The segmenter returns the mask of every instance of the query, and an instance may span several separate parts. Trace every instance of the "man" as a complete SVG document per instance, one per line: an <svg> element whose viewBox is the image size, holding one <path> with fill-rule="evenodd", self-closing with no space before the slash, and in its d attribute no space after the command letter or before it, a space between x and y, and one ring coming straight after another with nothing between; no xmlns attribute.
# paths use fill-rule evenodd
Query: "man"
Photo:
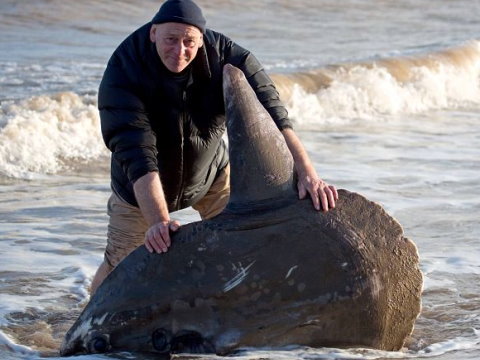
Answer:
<svg viewBox="0 0 480 360"><path fill-rule="evenodd" d="M108 203L109 223L105 257L92 282L92 293L124 257L143 242L150 252L165 253L171 244L170 232L178 230L180 223L171 220L169 213L190 206L199 211L203 220L221 213L228 201L229 191L229 175L228 154L222 137L225 131L225 117L222 87L222 69L224 64L229 63L240 68L245 74L254 91L281 131L293 156L298 177L299 198L304 198L309 193L316 210L334 208L338 195L336 189L320 180L306 152L293 130L286 111L272 82L253 55L223 35L208 29L200 8L192 0L168 0L162 6L151 22L138 29L122 42L110 59L99 89L99 107L104 141L112 153L111 173L113 191Z"/></svg>

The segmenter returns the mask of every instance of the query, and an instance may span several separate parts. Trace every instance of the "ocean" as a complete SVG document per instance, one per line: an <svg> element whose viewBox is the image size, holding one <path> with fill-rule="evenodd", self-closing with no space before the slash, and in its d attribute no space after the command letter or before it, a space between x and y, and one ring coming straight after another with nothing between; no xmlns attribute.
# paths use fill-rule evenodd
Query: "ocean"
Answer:
<svg viewBox="0 0 480 360"><path fill-rule="evenodd" d="M423 308L405 348L395 353L366 349L307 348L303 347L244 349L231 358L244 360L275 359L480 359L480 22L480 1L464 0L199 0L210 28L224 33L257 56L277 84L297 132L308 151L320 176L333 185L360 193L383 206L403 227L406 235L417 244L424 278ZM161 3L153 0L1 0L0 5L0 358L38 360L45 357L56 358L63 336L88 301L91 279L103 256L106 232L106 203L109 196L109 154L102 141L96 104L97 89L110 54L128 34L151 19ZM107 356L87 355L72 358L81 360L118 359L140 359L138 354L119 353ZM191 208L171 215L183 224L200 219ZM215 359L215 356L177 356L181 359Z"/></svg>

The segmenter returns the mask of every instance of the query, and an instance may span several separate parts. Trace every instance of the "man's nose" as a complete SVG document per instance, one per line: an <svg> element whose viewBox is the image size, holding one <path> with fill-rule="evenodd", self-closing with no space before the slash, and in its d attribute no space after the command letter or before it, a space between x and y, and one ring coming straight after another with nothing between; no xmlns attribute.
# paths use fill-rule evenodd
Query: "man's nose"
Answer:
<svg viewBox="0 0 480 360"><path fill-rule="evenodd" d="M181 56L185 51L185 47L182 41L178 41L175 46L174 50L176 55Z"/></svg>

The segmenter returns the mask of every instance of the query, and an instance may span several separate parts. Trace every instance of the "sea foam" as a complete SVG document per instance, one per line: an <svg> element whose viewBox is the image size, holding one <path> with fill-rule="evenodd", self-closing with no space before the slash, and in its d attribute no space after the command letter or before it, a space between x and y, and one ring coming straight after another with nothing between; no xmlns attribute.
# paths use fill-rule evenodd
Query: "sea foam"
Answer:
<svg viewBox="0 0 480 360"><path fill-rule="evenodd" d="M28 99L3 106L0 122L3 126L0 131L0 175L17 178L31 178L36 173L44 174L57 173L68 168L71 162L86 162L108 154L101 137L98 111L93 101L87 98L71 92L65 92L52 95L36 96Z"/></svg>
<svg viewBox="0 0 480 360"><path fill-rule="evenodd" d="M322 124L346 122L356 119L373 120L386 116L402 114L417 114L434 110L468 107L478 107L480 103L480 42L474 41L460 47L410 58L402 57L352 64L337 65L307 72L287 75L277 75L273 77L289 110L290 115L300 127L308 128L317 127Z"/></svg>

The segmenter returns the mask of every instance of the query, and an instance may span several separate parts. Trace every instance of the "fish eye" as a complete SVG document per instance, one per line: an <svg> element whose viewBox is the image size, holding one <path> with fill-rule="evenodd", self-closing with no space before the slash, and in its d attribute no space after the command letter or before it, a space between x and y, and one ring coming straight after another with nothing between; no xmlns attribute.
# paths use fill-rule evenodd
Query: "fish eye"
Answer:
<svg viewBox="0 0 480 360"><path fill-rule="evenodd" d="M90 353L104 353L109 350L110 344L109 345L109 340L107 335L101 335L94 337L88 344L88 349Z"/></svg>
<svg viewBox="0 0 480 360"><path fill-rule="evenodd" d="M160 352L165 353L170 351L170 346L171 336L170 332L164 329L156 329L152 334L152 344L155 350L159 351Z"/></svg>

